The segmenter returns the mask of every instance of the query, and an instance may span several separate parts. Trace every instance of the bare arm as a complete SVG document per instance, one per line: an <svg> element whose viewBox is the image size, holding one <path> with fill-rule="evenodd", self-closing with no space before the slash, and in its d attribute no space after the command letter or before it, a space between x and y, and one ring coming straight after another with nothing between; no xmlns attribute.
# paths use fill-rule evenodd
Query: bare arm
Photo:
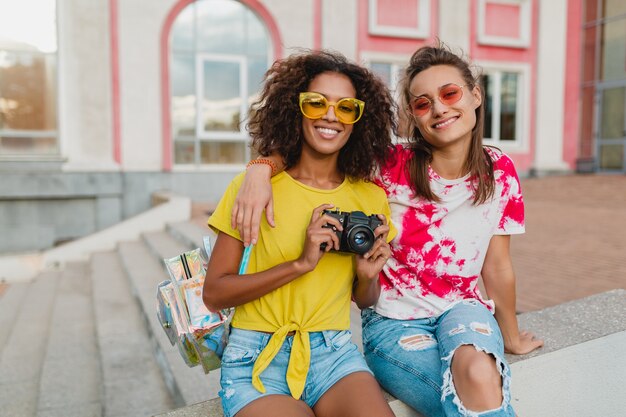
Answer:
<svg viewBox="0 0 626 417"><path fill-rule="evenodd" d="M231 215L231 227L238 229L246 247L250 244L255 244L258 238L258 233L262 212L265 210L267 221L273 228L274 224L273 199L270 179L272 175L272 170L269 165L259 164L255 164L248 167L244 180L240 188L234 203ZM277 170L273 175L284 170L284 165L281 157L276 154L261 158L271 160L275 165Z"/></svg>
<svg viewBox="0 0 626 417"><path fill-rule="evenodd" d="M286 262L263 272L247 275L237 275L239 260L243 252L242 242L224 233L219 233L208 265L204 283L203 298L205 304L210 310L215 311L225 308L240 305L259 298L268 293L284 285L307 272L305 266L297 260Z"/></svg>
<svg viewBox="0 0 626 417"><path fill-rule="evenodd" d="M313 210L310 224L307 228L304 248L302 253L298 259L288 261L264 271L245 275L238 275L238 268L244 247L242 242L224 233L219 233L207 268L203 292L203 301L210 310L215 311L225 308L240 305L255 300L313 270L323 255L333 247L338 248L340 242L332 229L321 227L327 223L332 223L336 227L341 228L339 221L328 216L321 216L321 210L334 207L328 203ZM326 251L319 250L322 243L327 243Z"/></svg>
<svg viewBox="0 0 626 417"><path fill-rule="evenodd" d="M385 264L391 255L390 245L387 242L387 236L390 230L385 216L379 214L379 218L383 221L383 225L380 226L374 231L377 238L372 248L365 254L356 256L356 277L353 286L353 297L355 302L360 309L366 308L376 303L380 294L379 274Z"/></svg>
<svg viewBox="0 0 626 417"><path fill-rule="evenodd" d="M492 237L481 273L486 290L490 298L494 300L496 306L495 317L502 332L506 353L525 354L543 346L543 341L536 338L533 333L526 331L519 331L515 308L516 302L515 276L510 255L510 235L496 235Z"/></svg>

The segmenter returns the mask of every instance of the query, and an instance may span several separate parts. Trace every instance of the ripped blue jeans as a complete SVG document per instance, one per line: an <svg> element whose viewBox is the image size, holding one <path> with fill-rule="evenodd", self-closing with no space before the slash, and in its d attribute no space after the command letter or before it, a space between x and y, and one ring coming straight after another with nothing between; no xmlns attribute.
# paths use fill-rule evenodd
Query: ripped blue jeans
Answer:
<svg viewBox="0 0 626 417"><path fill-rule="evenodd" d="M371 309L362 310L363 344L364 354L367 362L379 382L385 390L427 417L452 416L486 417L515 416L510 400L510 369L504 358L504 348L502 336L498 325L490 311L482 304L472 299L458 303L438 317L409 320L401 320L391 319L380 315ZM502 394L503 402L499 408L480 412L469 410L463 405L456 393L452 378L450 366L455 350L462 345L473 345L476 349L493 355L502 377Z"/></svg>

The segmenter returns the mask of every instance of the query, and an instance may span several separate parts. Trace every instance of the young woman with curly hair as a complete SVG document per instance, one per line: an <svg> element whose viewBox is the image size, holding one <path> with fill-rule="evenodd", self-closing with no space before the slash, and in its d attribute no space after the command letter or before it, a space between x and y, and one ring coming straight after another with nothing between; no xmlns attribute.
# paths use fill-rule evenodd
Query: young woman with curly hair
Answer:
<svg viewBox="0 0 626 417"><path fill-rule="evenodd" d="M235 306L230 335L222 359L220 395L226 417L270 416L393 416L374 377L351 339L349 328L351 297L362 307L372 305L379 295L378 274L390 255L389 241L397 232L388 222L390 210L383 190L368 180L375 165L389 154L391 147L391 131L394 126L392 99L384 86L370 71L348 61L340 54L322 51L297 54L276 62L269 70L259 99L253 104L248 128L253 139L253 145L262 155L277 154L284 162L285 170L273 177L271 185L276 213L282 224L274 228L262 222L257 245L252 247L247 273L238 270L244 247L240 234L231 224L231 211L244 174L233 180L208 223L218 234L205 279L203 298L208 308L214 310ZM334 210L342 212L359 211L371 216L369 248L348 253L338 237L344 228Z"/></svg>
<svg viewBox="0 0 626 417"><path fill-rule="evenodd" d="M519 330L515 312L515 278L509 249L510 235L524 233L524 208L519 180L511 159L496 148L483 146L484 97L482 89L468 62L442 45L421 47L411 57L400 86L402 110L406 113L408 143L395 146L390 158L379 167L377 182L384 188L392 210L392 220L399 232L391 243L392 255L380 275L381 291L374 308L362 310L363 343L366 360L382 386L392 394L426 416L514 416L510 395L510 372L503 353L524 354L542 346L543 342L530 333ZM255 239L255 225L264 207L272 214L266 173L259 169L247 177L231 219L244 232L244 242ZM489 298L482 295L477 284L481 276ZM272 158L280 169L281 161L273 154ZM279 227L284 219L277 216Z"/></svg>

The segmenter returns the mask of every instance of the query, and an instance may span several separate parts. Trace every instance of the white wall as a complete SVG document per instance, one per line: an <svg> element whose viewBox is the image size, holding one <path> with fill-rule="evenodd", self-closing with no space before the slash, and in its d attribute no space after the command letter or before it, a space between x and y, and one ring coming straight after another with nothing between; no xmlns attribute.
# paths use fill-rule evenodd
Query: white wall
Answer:
<svg viewBox="0 0 626 417"><path fill-rule="evenodd" d="M312 48L314 40L313 36L314 30L313 23L313 0L297 0L297 7L294 7L296 1L288 0L262 0L261 2L272 15L280 33L283 43L283 57L295 52L292 48Z"/></svg>
<svg viewBox="0 0 626 417"><path fill-rule="evenodd" d="M117 170L113 160L113 147L110 57L109 0L91 1L87 2L80 0L58 0L59 64L59 132L62 156L67 159L63 170Z"/></svg>
<svg viewBox="0 0 626 417"><path fill-rule="evenodd" d="M563 160L564 98L565 88L567 28L567 0L539 1L539 20L538 43L536 102L536 136L534 162L534 169L540 172L544 171L562 171L570 169Z"/></svg>
<svg viewBox="0 0 626 417"><path fill-rule="evenodd" d="M439 38L449 46L454 49L461 48L466 55L469 54L470 38L468 35L470 32L470 0L439 0L438 4L439 12L439 20L438 24Z"/></svg>
<svg viewBox="0 0 626 417"><path fill-rule="evenodd" d="M162 1L144 0L135 0L131 1L118 1L119 65L121 121L122 164L125 171L142 171L161 170L162 164L161 91L160 36L167 14L177 2L173 0Z"/></svg>
<svg viewBox="0 0 626 417"><path fill-rule="evenodd" d="M330 0L322 0L322 47L332 49L340 52L350 59L354 60L358 57L357 44L358 12L356 0L344 0L340 1Z"/></svg>

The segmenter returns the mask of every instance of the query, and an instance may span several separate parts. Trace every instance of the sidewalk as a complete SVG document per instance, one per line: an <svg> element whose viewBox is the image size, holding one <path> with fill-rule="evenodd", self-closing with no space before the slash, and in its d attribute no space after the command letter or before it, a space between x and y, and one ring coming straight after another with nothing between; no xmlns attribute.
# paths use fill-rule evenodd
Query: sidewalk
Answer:
<svg viewBox="0 0 626 417"><path fill-rule="evenodd" d="M517 279L517 310L523 312L532 311L617 288L626 289L626 175L570 175L521 180L526 209L526 234L512 237L512 253Z"/></svg>

